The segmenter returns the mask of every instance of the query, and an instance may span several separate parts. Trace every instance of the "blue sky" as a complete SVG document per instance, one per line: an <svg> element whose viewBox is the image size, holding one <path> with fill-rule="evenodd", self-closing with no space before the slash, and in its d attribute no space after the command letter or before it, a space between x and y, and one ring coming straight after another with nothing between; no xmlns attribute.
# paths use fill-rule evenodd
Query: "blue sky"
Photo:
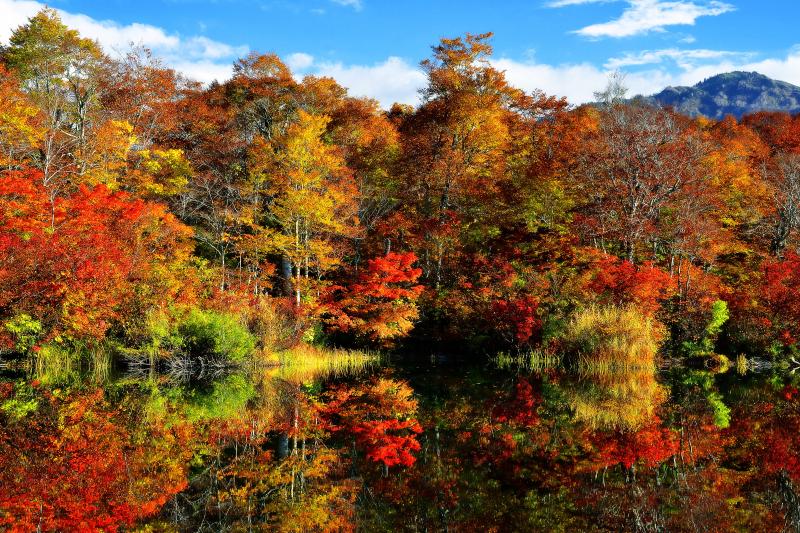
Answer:
<svg viewBox="0 0 800 533"><path fill-rule="evenodd" d="M234 59L252 50L279 53L297 74L331 75L355 94L373 97L388 107L394 100L413 104L425 77L417 67L440 37L494 31L495 62L515 84L527 90L538 88L579 103L590 99L593 91L602 87L609 72L618 69L625 72L632 93L652 93L668 85L692 84L717 73L736 69L753 70L800 85L800 35L794 30L800 17L800 2L793 0L542 0L475 1L431 0L51 0L50 6L59 9L65 22L100 42L111 53L122 53L131 41L146 45L163 57L168 64L203 82L226 78ZM0 42L44 4L32 0L0 0Z"/></svg>

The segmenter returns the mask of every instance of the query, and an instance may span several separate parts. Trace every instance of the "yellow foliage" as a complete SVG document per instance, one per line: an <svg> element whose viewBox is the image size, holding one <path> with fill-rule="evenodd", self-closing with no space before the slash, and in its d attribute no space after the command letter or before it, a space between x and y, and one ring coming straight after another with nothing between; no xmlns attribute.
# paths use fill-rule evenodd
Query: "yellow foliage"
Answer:
<svg viewBox="0 0 800 533"><path fill-rule="evenodd" d="M178 149L154 149L138 151L137 155L139 159L139 167L131 177L133 187L143 194L151 196L164 197L180 193L188 183L192 172L192 168L183 151Z"/></svg>
<svg viewBox="0 0 800 533"><path fill-rule="evenodd" d="M82 178L83 182L89 185L103 184L113 191L119 188L121 179L127 171L127 160L130 149L136 141L132 125L126 121L109 120L102 124L94 133L89 144L79 152L77 157L83 166Z"/></svg>
<svg viewBox="0 0 800 533"><path fill-rule="evenodd" d="M656 358L661 340L664 334L663 327L655 320L644 315L633 306L623 307L609 306L605 307L590 307L578 312L570 323L567 332L567 341L573 355L577 356L577 363L580 379L565 387L575 417L595 428L634 429L653 418L658 407L667 399L666 389L656 381Z"/></svg>
<svg viewBox="0 0 800 533"><path fill-rule="evenodd" d="M37 120L39 111L18 88L16 80L0 68L0 132L0 167L4 167L16 165L24 161L39 144L43 138L44 132Z"/></svg>
<svg viewBox="0 0 800 533"><path fill-rule="evenodd" d="M296 122L287 129L286 133L271 143L261 140L254 143L255 147L251 152L252 166L251 187L255 190L262 190L274 199L270 207L271 214L281 230L270 235L272 247L292 262L297 303L301 302L301 295L313 293L312 287L323 273L340 263L335 244L337 238L354 235L357 224L357 188L350 172L336 148L325 143L323 137L330 119L325 116L313 115L300 110Z"/></svg>

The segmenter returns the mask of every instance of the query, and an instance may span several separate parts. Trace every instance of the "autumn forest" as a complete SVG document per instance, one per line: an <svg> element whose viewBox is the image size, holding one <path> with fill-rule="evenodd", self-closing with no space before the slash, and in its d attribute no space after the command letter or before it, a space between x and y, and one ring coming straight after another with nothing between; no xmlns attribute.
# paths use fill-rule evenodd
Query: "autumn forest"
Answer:
<svg viewBox="0 0 800 533"><path fill-rule="evenodd" d="M492 63L491 33L441 39L421 65L427 79L418 106L381 107L376 100L355 97L331 78L294 75L277 55L252 53L235 62L231 79L204 85L186 78L141 46L114 57L63 23L55 10L43 9L0 46L0 530L16 531L800 531L800 224L800 116L769 111L716 121L685 116L628 95L623 75L613 75L591 103L578 106L547 94L516 89Z"/></svg>

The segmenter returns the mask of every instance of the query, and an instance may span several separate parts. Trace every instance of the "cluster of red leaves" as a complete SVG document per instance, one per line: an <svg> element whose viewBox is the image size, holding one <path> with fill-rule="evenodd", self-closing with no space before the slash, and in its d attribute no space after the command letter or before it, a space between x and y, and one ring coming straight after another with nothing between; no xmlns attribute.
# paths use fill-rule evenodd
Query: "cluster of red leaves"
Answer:
<svg viewBox="0 0 800 533"><path fill-rule="evenodd" d="M641 311L651 316L659 310L661 302L669 297L675 286L668 273L655 266L651 261L638 266L628 261L607 255L602 255L592 266L592 276L587 287L600 298L601 302L618 305L625 304L634 304Z"/></svg>
<svg viewBox="0 0 800 533"><path fill-rule="evenodd" d="M345 288L338 286L331 288L331 302L328 306L329 322L334 329L345 332L354 332L376 341L387 340L406 334L412 327L418 315L416 301L422 292L424 287L416 282L423 271L412 266L418 260L414 252L402 253L392 252L383 257L369 260L366 268L358 276L355 282ZM336 293L341 295L338 301L334 300Z"/></svg>
<svg viewBox="0 0 800 533"><path fill-rule="evenodd" d="M165 449L151 442L141 445L136 444L119 411L112 409L104 399L102 390L57 396L45 390L34 389L39 405L37 411L18 421L0 418L0 484L0 525L12 531L112 531L133 525L135 521L157 513L168 499L186 486L185 457L176 453L172 446L186 436L179 428L153 432L147 438L167 443ZM6 387L0 399L13 398L12 387Z"/></svg>
<svg viewBox="0 0 800 533"><path fill-rule="evenodd" d="M493 303L493 315L497 322L497 327L509 330L516 342L522 345L532 340L541 330L542 322L537 313L539 306L539 300L532 296L521 296L508 300L498 300Z"/></svg>
<svg viewBox="0 0 800 533"><path fill-rule="evenodd" d="M788 252L781 261L775 261L765 265L763 282L759 292L765 308L769 310L770 315L767 319L769 324L779 329L778 336L786 345L796 343L800 332L800 256L793 252Z"/></svg>
<svg viewBox="0 0 800 533"><path fill-rule="evenodd" d="M635 431L594 432L589 438L596 450L595 465L600 468L621 464L628 468L640 461L646 466L651 468L656 466L677 453L679 449L679 438L672 429L662 427L660 419L655 418L652 423Z"/></svg>
<svg viewBox="0 0 800 533"><path fill-rule="evenodd" d="M532 427L537 426L540 422L540 417L538 413L538 408L542 402L542 397L540 393L534 389L528 380L522 378L516 383L514 393L509 399L496 405L492 411L492 418L499 423L510 424L525 427Z"/></svg>
<svg viewBox="0 0 800 533"><path fill-rule="evenodd" d="M358 281L354 286L358 291L374 298L400 299L405 298L417 298L422 289L421 285L415 284L422 272L421 269L412 267L417 260L416 256L413 252L401 253L391 252L385 256L369 260L366 271L360 275Z"/></svg>
<svg viewBox="0 0 800 533"><path fill-rule="evenodd" d="M800 391L795 387L790 385L786 385L781 392L784 398L788 401L790 401L794 399Z"/></svg>
<svg viewBox="0 0 800 533"><path fill-rule="evenodd" d="M101 338L113 322L121 319L122 304L130 301L135 286L149 288L138 292L137 305L146 305L151 297L157 299L175 297L184 287L169 274L173 262L187 259L190 252L187 242L191 230L178 222L163 206L133 199L124 193L115 193L102 186L92 188L80 187L74 194L51 202L37 172L5 172L0 179L0 307L16 313L27 313L43 322L53 335L62 334L82 338Z"/></svg>
<svg viewBox="0 0 800 533"><path fill-rule="evenodd" d="M352 430L356 438L356 444L366 450L366 457L375 463L382 463L388 467L398 465L411 466L415 463L416 459L412 452L420 451L421 447L416 437L423 430L415 419L403 421L395 419L388 420L366 421L355 425Z"/></svg>
<svg viewBox="0 0 800 533"><path fill-rule="evenodd" d="M412 452L420 450L420 445L416 438L423 430L414 416L417 408L417 401L412 397L413 391L405 382L388 379L378 379L368 383L350 387L343 386L330 391L327 396L328 401L322 411L328 420L332 431L344 435L353 435L357 445L371 461L383 464L387 467L398 465L409 466L414 464L415 458Z"/></svg>

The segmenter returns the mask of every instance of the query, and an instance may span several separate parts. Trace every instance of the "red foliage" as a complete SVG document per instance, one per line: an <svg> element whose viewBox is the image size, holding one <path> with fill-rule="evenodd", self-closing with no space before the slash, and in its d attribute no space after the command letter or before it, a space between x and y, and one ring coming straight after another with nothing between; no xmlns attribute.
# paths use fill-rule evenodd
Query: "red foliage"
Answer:
<svg viewBox="0 0 800 533"><path fill-rule="evenodd" d="M603 255L593 265L593 274L588 286L590 290L597 294L604 303L623 304L635 304L639 310L650 315L654 314L659 310L661 302L671 294L673 285L670 275L666 272L658 268L651 262L647 262L638 267L629 261L607 255Z"/></svg>
<svg viewBox="0 0 800 533"><path fill-rule="evenodd" d="M367 458L373 461L382 463L388 467L397 465L408 466L413 465L416 459L411 452L419 451L421 447L415 436L423 431L416 420L403 421L395 419L375 421L366 421L355 425L352 430L356 437L357 445L365 449Z"/></svg>
<svg viewBox="0 0 800 533"><path fill-rule="evenodd" d="M516 383L514 395L508 400L497 405L492 411L493 419L500 423L506 423L526 427L533 427L539 425L540 419L537 410L542 401L541 394L535 390L528 380L522 378Z"/></svg>
<svg viewBox="0 0 800 533"><path fill-rule="evenodd" d="M767 264L764 269L764 278L760 291L760 295L769 316L769 323L779 329L779 337L786 345L796 343L800 330L800 276L800 256L793 252L788 252L782 261L776 261Z"/></svg>
<svg viewBox="0 0 800 533"><path fill-rule="evenodd" d="M380 379L353 387L339 387L328 393L329 401L323 410L333 431L342 434L353 434L357 444L371 461L390 467L395 465L410 466L414 464L416 458L411 454L421 448L416 436L423 431L417 420L413 418L417 408L417 402L412 397L413 391L406 383L387 379Z"/></svg>
<svg viewBox="0 0 800 533"><path fill-rule="evenodd" d="M771 476L784 470L795 483L800 482L800 398L797 394L797 388L787 384L778 394L775 402L760 402L736 416L729 432L739 439L735 451L743 456L744 460L753 464L763 474Z"/></svg>
<svg viewBox="0 0 800 533"><path fill-rule="evenodd" d="M786 113L774 112L759 112L743 117L743 123L757 132L762 139L772 150L777 151L800 153L800 118Z"/></svg>
<svg viewBox="0 0 800 533"><path fill-rule="evenodd" d="M354 288L368 296L375 298L397 299L404 298L416 298L422 290L421 286L415 284L422 272L420 268L414 268L413 264L418 260L414 252L400 253L391 252L385 256L369 260L367 269L359 277L358 282L354 284Z"/></svg>
<svg viewBox="0 0 800 533"><path fill-rule="evenodd" d="M523 344L529 341L541 331L542 322L537 313L539 302L534 296L520 296L509 300L498 300L493 303L493 313L498 328L508 331L517 343Z"/></svg>
<svg viewBox="0 0 800 533"><path fill-rule="evenodd" d="M679 448L679 438L672 429L662 427L659 419L655 417L654 422L647 426L632 432L618 431L607 433L596 433L589 437L597 449L596 462L599 468L621 464L628 468L641 460L648 467L656 466L678 452Z"/></svg>
<svg viewBox="0 0 800 533"><path fill-rule="evenodd" d="M796 395L800 392L795 386L787 385L783 388L782 393L783 397L788 401L793 400Z"/></svg>
<svg viewBox="0 0 800 533"><path fill-rule="evenodd" d="M184 287L169 274L174 263L188 258L189 250L187 240L191 230L181 224L162 206L133 199L124 193L114 193L102 185L91 189L82 186L72 195L51 202L37 172L6 172L0 178L0 307L16 313L27 313L42 321L51 331L51 335L64 334L79 338L101 338L113 322L121 319L122 303L129 303L128 313L133 312L132 302L145 307L153 297L163 300L176 297ZM131 297L136 286L141 287L135 300Z"/></svg>
<svg viewBox="0 0 800 533"><path fill-rule="evenodd" d="M418 260L414 252L402 253L392 253L368 261L367 268L360 273L355 282L346 288L338 287L331 288L331 297L339 291L341 298L337 301L333 301L328 305L329 321L333 328L345 332L352 331L376 341L386 340L405 335L412 327L418 315L416 301L423 290L423 286L416 283L422 271L412 265Z"/></svg>

